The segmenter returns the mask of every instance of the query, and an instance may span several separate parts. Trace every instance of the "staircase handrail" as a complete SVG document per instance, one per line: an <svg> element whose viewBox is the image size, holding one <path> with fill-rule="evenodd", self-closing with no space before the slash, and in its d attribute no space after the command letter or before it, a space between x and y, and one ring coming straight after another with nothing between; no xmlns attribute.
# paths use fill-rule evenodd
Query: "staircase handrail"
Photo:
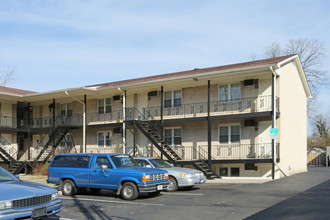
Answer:
<svg viewBox="0 0 330 220"><path fill-rule="evenodd" d="M14 149L11 143L0 134L0 147L4 146L2 144L3 139L7 144L12 146L12 149ZM16 161L13 156L14 155L17 153L17 149L10 154L7 152L6 152L10 157L11 158L7 158L11 161ZM2 149L5 151L3 148ZM8 157L7 154L6 156Z"/></svg>
<svg viewBox="0 0 330 220"><path fill-rule="evenodd" d="M55 130L57 127L61 125L60 120L61 119L64 117L63 115L59 114L48 129L47 130L47 131L43 136L39 142L34 148L36 150L40 148L40 145L43 145L43 141L46 137L48 135L50 136Z"/></svg>

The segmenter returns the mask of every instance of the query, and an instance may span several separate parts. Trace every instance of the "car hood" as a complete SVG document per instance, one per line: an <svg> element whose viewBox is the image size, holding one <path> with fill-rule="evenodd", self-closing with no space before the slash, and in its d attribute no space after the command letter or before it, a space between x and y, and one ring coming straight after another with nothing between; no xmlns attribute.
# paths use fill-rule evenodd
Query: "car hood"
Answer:
<svg viewBox="0 0 330 220"><path fill-rule="evenodd" d="M36 196L41 196L49 194L55 193L58 191L57 190L51 187L45 185L27 181L19 180L16 181L0 182L0 201L10 200L14 200L28 198Z"/></svg>
<svg viewBox="0 0 330 220"><path fill-rule="evenodd" d="M162 169L148 168L136 166L131 167L119 168L117 169L119 170L123 170L135 172L139 172L149 174L163 173L165 171Z"/></svg>
<svg viewBox="0 0 330 220"><path fill-rule="evenodd" d="M199 171L195 169L186 168L178 167L171 167L167 168L160 168L167 171L170 173L188 173L190 174L199 173Z"/></svg>

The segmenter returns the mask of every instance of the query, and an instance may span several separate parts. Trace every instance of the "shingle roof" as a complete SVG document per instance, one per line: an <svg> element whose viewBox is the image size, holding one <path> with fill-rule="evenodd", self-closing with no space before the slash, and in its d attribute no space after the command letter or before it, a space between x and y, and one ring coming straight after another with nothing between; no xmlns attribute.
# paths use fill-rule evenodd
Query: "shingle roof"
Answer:
<svg viewBox="0 0 330 220"><path fill-rule="evenodd" d="M93 87L98 86L102 87L115 86L120 86L127 85L135 83L146 82L156 80L172 78L174 77L191 76L203 73L218 71L222 71L234 69L253 67L275 64L285 60L290 57L295 56L293 55L286 55L288 56L284 56L266 59L247 62L227 65L213 67L197 69L179 72L170 73L157 75L146 77L137 78L126 80L112 82L92 85L86 87Z"/></svg>
<svg viewBox="0 0 330 220"><path fill-rule="evenodd" d="M37 93L32 91L23 90L12 88L0 86L0 93L7 93L15 95L25 95Z"/></svg>

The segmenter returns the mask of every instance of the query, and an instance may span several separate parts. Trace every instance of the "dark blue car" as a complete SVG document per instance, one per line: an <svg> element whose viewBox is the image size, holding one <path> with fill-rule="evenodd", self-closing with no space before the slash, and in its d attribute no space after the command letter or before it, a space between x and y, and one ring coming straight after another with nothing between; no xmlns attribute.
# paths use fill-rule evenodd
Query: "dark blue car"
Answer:
<svg viewBox="0 0 330 220"><path fill-rule="evenodd" d="M56 214L56 213L60 212L60 208L62 205L62 201L58 197L58 190L48 186L41 184L25 181L20 180L16 177L4 169L0 167L0 219L29 219L29 218L33 219L37 218L39 219Z"/></svg>

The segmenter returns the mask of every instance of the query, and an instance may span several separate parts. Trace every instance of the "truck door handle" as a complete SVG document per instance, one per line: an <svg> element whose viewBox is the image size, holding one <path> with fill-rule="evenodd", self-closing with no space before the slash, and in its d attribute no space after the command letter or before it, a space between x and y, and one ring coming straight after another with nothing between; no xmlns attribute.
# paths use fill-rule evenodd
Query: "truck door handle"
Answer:
<svg viewBox="0 0 330 220"><path fill-rule="evenodd" d="M94 170L94 172L97 172L97 170Z"/></svg>

